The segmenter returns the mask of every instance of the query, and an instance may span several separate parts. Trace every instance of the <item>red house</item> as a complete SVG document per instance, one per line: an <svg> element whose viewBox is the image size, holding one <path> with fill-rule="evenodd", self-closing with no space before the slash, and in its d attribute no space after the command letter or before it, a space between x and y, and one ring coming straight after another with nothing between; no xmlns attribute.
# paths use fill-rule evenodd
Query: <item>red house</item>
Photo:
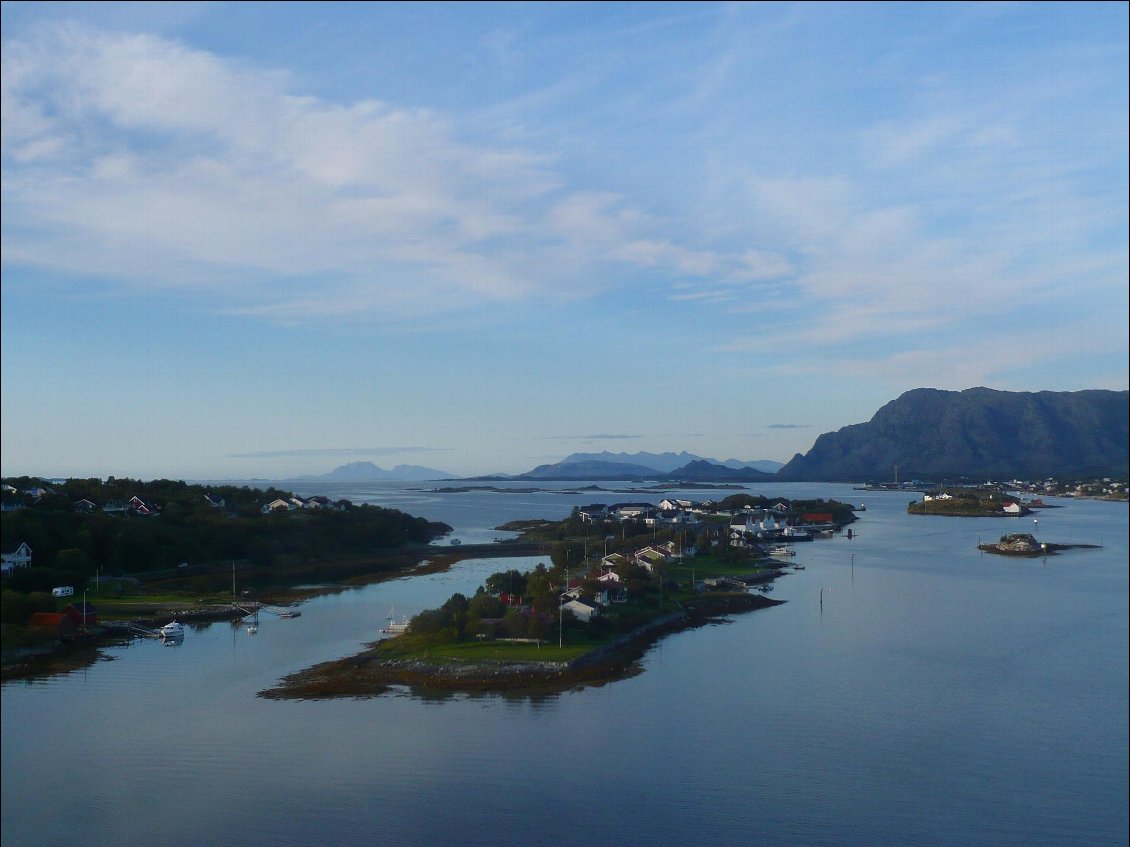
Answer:
<svg viewBox="0 0 1130 847"><path fill-rule="evenodd" d="M90 604L85 601L70 604L62 611L64 615L80 627L87 626L97 625L98 622L96 609Z"/></svg>

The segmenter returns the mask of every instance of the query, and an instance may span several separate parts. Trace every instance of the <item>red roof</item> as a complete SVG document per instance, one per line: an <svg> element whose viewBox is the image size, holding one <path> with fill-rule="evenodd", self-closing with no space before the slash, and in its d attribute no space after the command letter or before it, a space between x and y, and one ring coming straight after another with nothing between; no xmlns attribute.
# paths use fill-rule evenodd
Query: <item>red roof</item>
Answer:
<svg viewBox="0 0 1130 847"><path fill-rule="evenodd" d="M29 626L57 627L67 618L63 613L41 612L37 612L32 615L28 622Z"/></svg>

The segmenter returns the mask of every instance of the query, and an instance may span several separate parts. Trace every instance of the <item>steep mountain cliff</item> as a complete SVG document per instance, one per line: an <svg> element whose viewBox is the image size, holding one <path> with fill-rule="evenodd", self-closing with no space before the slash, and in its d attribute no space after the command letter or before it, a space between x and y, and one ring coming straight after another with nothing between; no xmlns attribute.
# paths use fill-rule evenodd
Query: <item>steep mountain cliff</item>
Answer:
<svg viewBox="0 0 1130 847"><path fill-rule="evenodd" d="M971 477L1032 479L1050 476L1126 475L1130 464L1127 445L1130 438L1130 392L1092 390L1073 392L1007 392L978 387L958 392L923 388L911 390L881 408L868 423L856 424L820 436L806 455L798 454L777 473L778 478L800 480L891 480L896 466L902 480Z"/></svg>

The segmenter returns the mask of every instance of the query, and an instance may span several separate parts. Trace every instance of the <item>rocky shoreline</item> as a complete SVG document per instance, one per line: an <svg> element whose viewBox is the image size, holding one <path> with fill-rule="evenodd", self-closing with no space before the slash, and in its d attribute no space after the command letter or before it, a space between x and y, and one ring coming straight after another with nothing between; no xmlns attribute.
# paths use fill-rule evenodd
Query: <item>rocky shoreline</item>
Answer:
<svg viewBox="0 0 1130 847"><path fill-rule="evenodd" d="M471 663L433 662L423 658L391 658L384 654L378 641L364 652L348 658L321 663L285 677L276 687L258 692L258 696L270 699L323 699L378 696L397 685L420 691L550 693L621 679L638 672L638 659L662 636L721 619L727 614L766 608L784 603L758 594L708 594L681 609L659 617L609 643L569 661L496 661Z"/></svg>
<svg viewBox="0 0 1130 847"><path fill-rule="evenodd" d="M1003 536L998 543L981 544L977 546L979 550L997 555L1026 558L1038 558L1057 554L1062 551L1073 549L1099 549L1101 545L1091 544L1065 544L1038 542L1032 534L1022 533L1018 533Z"/></svg>

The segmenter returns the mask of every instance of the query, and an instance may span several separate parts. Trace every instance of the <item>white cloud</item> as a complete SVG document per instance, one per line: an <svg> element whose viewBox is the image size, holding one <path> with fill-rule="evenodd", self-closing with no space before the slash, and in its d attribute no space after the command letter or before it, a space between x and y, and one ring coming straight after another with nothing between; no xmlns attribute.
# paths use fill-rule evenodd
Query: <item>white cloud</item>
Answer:
<svg viewBox="0 0 1130 847"><path fill-rule="evenodd" d="M615 193L571 188L547 159L533 152L461 142L456 128L438 114L369 100L343 105L291 93L297 83L286 74L253 68L152 35L112 34L70 24L43 30L37 40L4 45L3 195L5 226L3 236L4 260L144 288L173 286L209 290L238 311L298 320L303 316L458 309L480 300L505 300L559 291L563 274L610 263L659 268L677 274L709 274L720 261L713 256L654 237L655 223Z"/></svg>

